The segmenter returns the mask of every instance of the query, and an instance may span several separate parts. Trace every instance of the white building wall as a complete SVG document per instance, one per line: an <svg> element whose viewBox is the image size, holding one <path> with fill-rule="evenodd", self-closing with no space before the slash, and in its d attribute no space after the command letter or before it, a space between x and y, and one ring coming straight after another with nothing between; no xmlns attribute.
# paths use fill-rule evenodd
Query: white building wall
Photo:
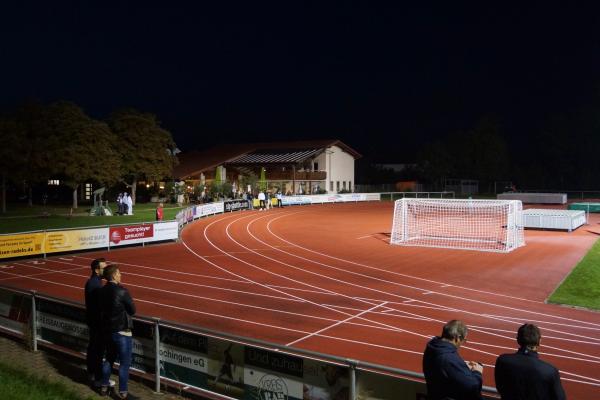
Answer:
<svg viewBox="0 0 600 400"><path fill-rule="evenodd" d="M354 177L354 164L355 160L353 156L345 152L340 148L336 146L332 146L325 150L327 174L327 189L328 193L336 193L345 188L347 190L353 191L355 182ZM333 184L333 191L332 188L332 182Z"/></svg>

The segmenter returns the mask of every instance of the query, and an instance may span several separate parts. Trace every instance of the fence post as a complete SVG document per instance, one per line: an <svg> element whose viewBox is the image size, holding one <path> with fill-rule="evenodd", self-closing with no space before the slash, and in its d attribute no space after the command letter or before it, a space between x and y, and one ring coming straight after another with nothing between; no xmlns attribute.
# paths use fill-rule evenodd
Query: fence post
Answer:
<svg viewBox="0 0 600 400"><path fill-rule="evenodd" d="M32 303L31 308L31 318L32 324L31 322L32 344L32 348L33 352L37 352L38 351L37 344L37 322L36 299L36 291L32 289L31 293L32 297L31 298Z"/></svg>
<svg viewBox="0 0 600 400"><path fill-rule="evenodd" d="M160 393L160 358L159 351L160 343L159 328L160 318L153 318L154 322L154 333L155 355L155 392L156 394Z"/></svg>
<svg viewBox="0 0 600 400"><path fill-rule="evenodd" d="M350 359L345 360L348 362L349 366L349 375L350 382L349 387L350 391L349 396L349 400L356 400L356 384L357 386L356 377L356 366L358 365L358 361L356 360Z"/></svg>

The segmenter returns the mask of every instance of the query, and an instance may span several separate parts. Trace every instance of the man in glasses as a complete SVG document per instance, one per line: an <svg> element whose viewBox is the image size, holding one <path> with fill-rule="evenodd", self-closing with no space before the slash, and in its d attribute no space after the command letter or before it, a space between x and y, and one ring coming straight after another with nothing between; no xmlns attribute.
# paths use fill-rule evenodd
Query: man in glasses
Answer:
<svg viewBox="0 0 600 400"><path fill-rule="evenodd" d="M479 363L472 361L465 361L458 353L458 348L467 341L467 327L461 320L453 320L444 325L441 336L435 337L428 342L423 357L423 369L426 381L429 400L456 399L466 400L475 399L481 399L481 393L483 366Z"/></svg>

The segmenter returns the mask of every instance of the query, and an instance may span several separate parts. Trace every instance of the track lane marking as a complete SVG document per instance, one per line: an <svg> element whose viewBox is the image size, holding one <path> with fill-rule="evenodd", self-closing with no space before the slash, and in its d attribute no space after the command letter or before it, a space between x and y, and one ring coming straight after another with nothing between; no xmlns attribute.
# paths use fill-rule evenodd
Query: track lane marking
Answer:
<svg viewBox="0 0 600 400"><path fill-rule="evenodd" d="M385 302L379 305L376 305L355 315L347 317L345 320L342 320L321 329L317 331L295 340L286 344L286 346L291 346L295 344L305 340L309 338L320 334L321 333L331 329L335 327L350 321L351 320L357 318L374 310L386 304Z"/></svg>

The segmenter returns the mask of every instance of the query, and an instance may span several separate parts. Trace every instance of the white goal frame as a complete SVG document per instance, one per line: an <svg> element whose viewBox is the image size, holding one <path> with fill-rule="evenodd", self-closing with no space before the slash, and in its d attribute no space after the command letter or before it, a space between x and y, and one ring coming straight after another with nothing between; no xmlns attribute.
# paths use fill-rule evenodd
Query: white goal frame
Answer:
<svg viewBox="0 0 600 400"><path fill-rule="evenodd" d="M507 253L525 245L522 206L522 202L518 200L429 199L413 198L403 198L395 202L390 244L398 245L458 249Z"/></svg>

